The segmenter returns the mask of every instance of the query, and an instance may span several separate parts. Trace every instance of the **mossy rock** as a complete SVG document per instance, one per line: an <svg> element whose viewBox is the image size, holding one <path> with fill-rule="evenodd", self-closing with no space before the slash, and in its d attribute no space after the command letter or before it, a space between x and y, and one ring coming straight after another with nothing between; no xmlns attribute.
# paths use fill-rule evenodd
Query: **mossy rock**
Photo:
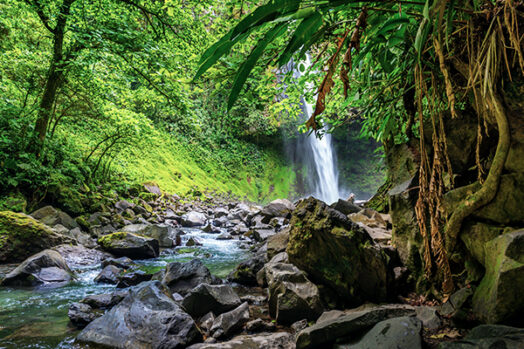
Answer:
<svg viewBox="0 0 524 349"><path fill-rule="evenodd" d="M524 288L524 229L512 232L503 234L492 240L486 243L484 264L486 268L486 273L475 293L473 299L473 310L477 317L482 321L488 323L496 323L513 320L522 322L521 316L524 310L524 298L521 293Z"/></svg>
<svg viewBox="0 0 524 349"><path fill-rule="evenodd" d="M155 239L127 232L116 232L104 236L98 239L98 244L106 251L118 256L123 256L136 259L157 258L159 254L159 241Z"/></svg>
<svg viewBox="0 0 524 349"><path fill-rule="evenodd" d="M0 211L0 263L11 263L23 261L24 259L45 249L70 241L67 237L57 234L51 230L51 228L43 224L26 214L9 211Z"/></svg>
<svg viewBox="0 0 524 349"><path fill-rule="evenodd" d="M341 213L331 208L324 203L313 198L308 198L300 202L294 212L290 222L289 240L286 251L289 256L289 261L308 274L309 278L315 283L323 285L332 290L338 297L338 303L342 306L358 305L365 301L377 302L384 301L386 297L386 262L387 258L384 253L377 248L367 233Z"/></svg>

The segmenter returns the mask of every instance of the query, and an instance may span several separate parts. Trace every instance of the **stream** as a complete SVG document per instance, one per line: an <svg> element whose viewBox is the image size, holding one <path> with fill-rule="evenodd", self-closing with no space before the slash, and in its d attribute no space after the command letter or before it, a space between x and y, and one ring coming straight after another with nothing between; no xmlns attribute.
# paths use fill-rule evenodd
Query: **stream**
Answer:
<svg viewBox="0 0 524 349"><path fill-rule="evenodd" d="M0 348L88 348L88 346L73 343L79 331L70 324L67 314L69 306L72 302L78 301L89 295L108 293L115 289L115 285L97 284L93 281L101 270L100 264L84 266L70 265L77 275L77 280L63 287L55 288L20 289L0 288ZM163 269L168 263L176 261L185 262L195 258L201 258L204 263L214 275L224 278L232 271L237 264L249 257L248 249L238 240L216 240L217 234L210 234L194 228L181 228L186 234L182 236L182 246L191 236L203 244L197 247L180 247L163 250L158 258L153 259L134 261L145 271L153 273ZM7 272L0 270L0 275Z"/></svg>

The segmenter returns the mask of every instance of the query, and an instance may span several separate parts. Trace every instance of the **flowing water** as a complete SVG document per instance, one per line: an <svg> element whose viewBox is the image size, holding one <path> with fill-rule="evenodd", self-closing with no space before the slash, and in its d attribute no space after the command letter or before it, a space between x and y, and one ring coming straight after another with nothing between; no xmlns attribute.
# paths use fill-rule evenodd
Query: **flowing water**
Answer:
<svg viewBox="0 0 524 349"><path fill-rule="evenodd" d="M342 189L339 184L338 172L336 156L332 141L332 135L324 128L322 137L317 137L314 132L307 134L298 135L294 145L289 150L292 160L296 167L306 169L302 175L305 179L303 190L305 194L313 196L329 204L334 202L341 198L347 198L348 190ZM302 115L300 119L302 123L311 116L313 112L313 107L302 98ZM293 76L297 79L302 75L301 71L292 61L287 68L293 71ZM306 60L302 63L307 71L311 65L310 56L306 55Z"/></svg>
<svg viewBox="0 0 524 349"><path fill-rule="evenodd" d="M90 295L106 293L110 293L115 289L115 285L96 284L93 280L101 270L99 264L87 266L70 266L77 275L78 279L66 286L57 288L20 289L0 288L0 348L88 348L74 343L78 331L70 325L67 315L69 304ZM224 277L239 263L248 258L247 249L242 248L242 242L235 240L216 240L217 234L211 234L205 233L198 229L182 228L186 233L182 238L183 244L192 236L204 245L193 248L177 248L164 250L158 258L148 260L136 261L146 271L155 272L164 268L168 263L176 261L183 262L188 261L196 257L201 259L214 275Z"/></svg>

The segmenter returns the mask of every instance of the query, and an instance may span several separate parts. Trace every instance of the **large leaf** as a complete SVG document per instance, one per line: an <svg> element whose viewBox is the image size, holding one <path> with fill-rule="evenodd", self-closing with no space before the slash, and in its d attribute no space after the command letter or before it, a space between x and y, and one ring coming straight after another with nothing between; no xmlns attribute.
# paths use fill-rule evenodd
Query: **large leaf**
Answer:
<svg viewBox="0 0 524 349"><path fill-rule="evenodd" d="M319 29L322 24L322 16L318 12L314 12L310 17L303 19L293 34L286 48L280 57L278 61L278 65L281 66L287 63L291 58L293 54L301 48L309 37Z"/></svg>
<svg viewBox="0 0 524 349"><path fill-rule="evenodd" d="M259 7L249 15L244 18L232 31L232 38L233 38L249 30L250 28L257 27L267 22L272 21L280 17L298 11L301 1L299 0L272 0L265 5Z"/></svg>
<svg viewBox="0 0 524 349"><path fill-rule="evenodd" d="M287 27L287 23L281 23L276 25L265 34L264 38L260 40L249 56L242 65L236 75L228 101L228 110L230 110L236 101L241 90L248 76L269 43L271 42L279 36L286 32Z"/></svg>

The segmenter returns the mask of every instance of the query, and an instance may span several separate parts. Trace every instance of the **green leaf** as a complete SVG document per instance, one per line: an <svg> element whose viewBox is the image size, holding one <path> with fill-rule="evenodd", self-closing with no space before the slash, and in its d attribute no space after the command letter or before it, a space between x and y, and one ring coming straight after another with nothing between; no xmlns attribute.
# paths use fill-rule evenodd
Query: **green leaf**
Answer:
<svg viewBox="0 0 524 349"><path fill-rule="evenodd" d="M418 60L420 61L422 52L425 46L426 41L430 30L431 29L431 25L428 19L424 18L421 23L417 31L417 34L415 40L414 46L417 53Z"/></svg>
<svg viewBox="0 0 524 349"><path fill-rule="evenodd" d="M240 92L249 74L264 51L268 44L276 38L281 35L286 31L287 27L287 23L282 23L275 26L267 32L263 39L259 41L257 45L253 50L249 56L242 65L236 75L230 95L228 101L228 105L227 107L228 111L231 109L237 99Z"/></svg>
<svg viewBox="0 0 524 349"><path fill-rule="evenodd" d="M302 47L309 36L314 33L319 29L322 24L322 16L318 12L314 12L311 17L305 18L299 25L293 34L286 48L280 57L279 56L278 65L281 66L287 63L291 58L294 52L295 52Z"/></svg>
<svg viewBox="0 0 524 349"><path fill-rule="evenodd" d="M232 38L233 38L249 30L250 28L259 26L265 23L276 19L281 16L294 12L298 10L301 2L300 0L272 0L265 5L259 7L249 15L244 18L232 31Z"/></svg>
<svg viewBox="0 0 524 349"><path fill-rule="evenodd" d="M393 29L397 29L401 24L406 24L410 22L409 18L405 16L400 17L396 15L385 22L377 33L376 36L382 35L386 36L387 33Z"/></svg>

